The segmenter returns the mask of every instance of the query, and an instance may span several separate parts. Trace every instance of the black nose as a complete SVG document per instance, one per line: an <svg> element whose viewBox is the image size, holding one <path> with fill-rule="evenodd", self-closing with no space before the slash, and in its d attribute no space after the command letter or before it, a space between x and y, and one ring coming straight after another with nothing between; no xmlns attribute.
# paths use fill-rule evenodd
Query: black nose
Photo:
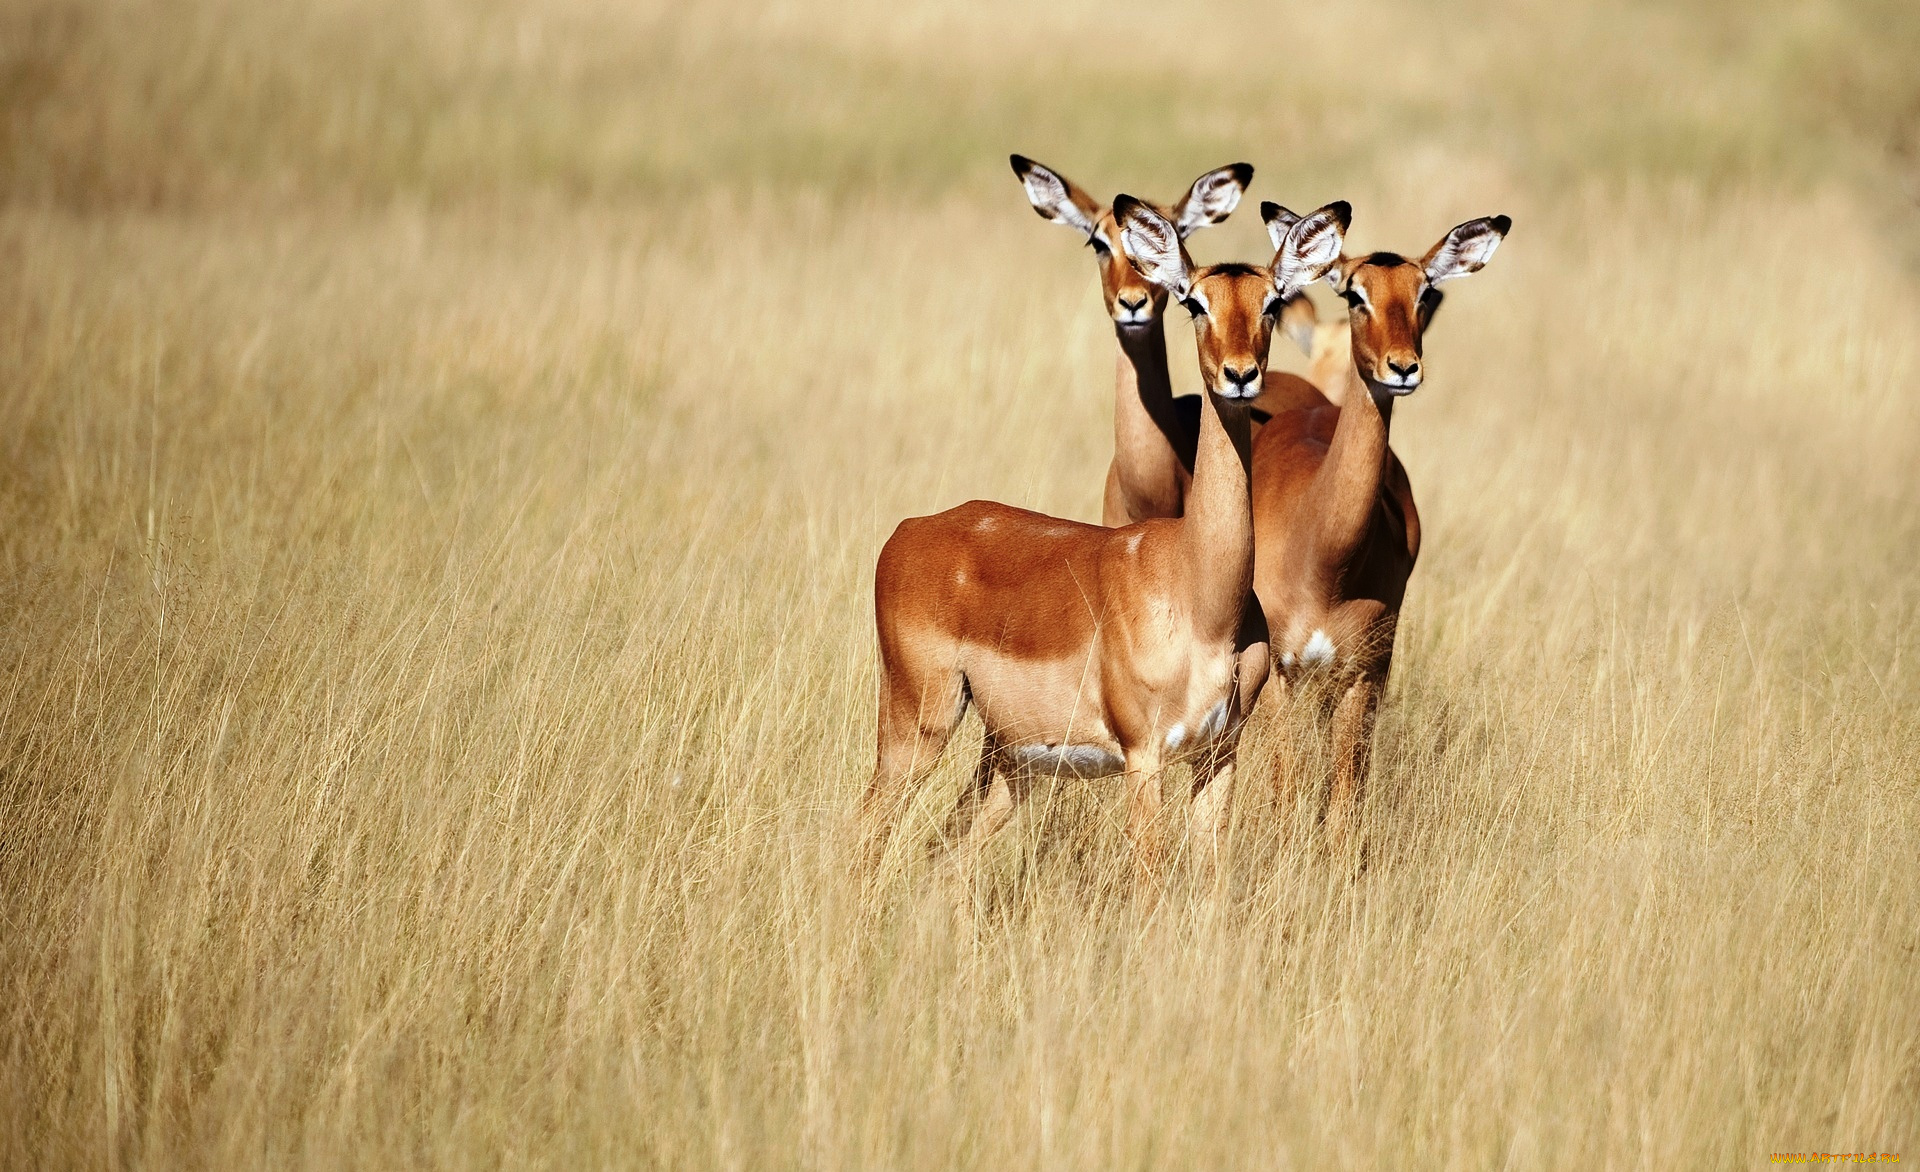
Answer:
<svg viewBox="0 0 1920 1172"><path fill-rule="evenodd" d="M1420 364L1416 359L1403 367L1389 359L1386 364L1391 372L1403 378L1409 378L1418 373Z"/></svg>
<svg viewBox="0 0 1920 1172"><path fill-rule="evenodd" d="M1117 299L1119 305L1122 309L1136 313L1144 309L1148 303L1148 299L1142 296L1135 299L1130 299L1126 297L1121 297Z"/></svg>
<svg viewBox="0 0 1920 1172"><path fill-rule="evenodd" d="M1250 367L1242 370L1236 370L1232 368L1223 368L1224 375L1230 382L1243 387L1251 384L1259 375L1258 367Z"/></svg>

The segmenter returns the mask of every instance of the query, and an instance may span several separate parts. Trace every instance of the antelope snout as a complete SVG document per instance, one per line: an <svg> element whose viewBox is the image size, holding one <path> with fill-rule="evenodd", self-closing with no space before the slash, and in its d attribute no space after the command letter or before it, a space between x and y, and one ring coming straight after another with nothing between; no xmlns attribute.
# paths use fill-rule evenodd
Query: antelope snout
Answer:
<svg viewBox="0 0 1920 1172"><path fill-rule="evenodd" d="M1244 367L1222 366L1224 384L1218 392L1225 398L1237 400L1248 400L1258 397L1262 389L1261 381L1262 371L1258 365L1249 365Z"/></svg>
<svg viewBox="0 0 1920 1172"><path fill-rule="evenodd" d="M1398 360L1391 358L1384 360L1377 380L1384 388L1399 394L1412 393L1422 382L1422 368L1418 358L1410 355Z"/></svg>
<svg viewBox="0 0 1920 1172"><path fill-rule="evenodd" d="M1145 293L1122 293L1116 296L1114 317L1117 324L1126 325L1144 324L1150 320L1151 312L1150 297Z"/></svg>

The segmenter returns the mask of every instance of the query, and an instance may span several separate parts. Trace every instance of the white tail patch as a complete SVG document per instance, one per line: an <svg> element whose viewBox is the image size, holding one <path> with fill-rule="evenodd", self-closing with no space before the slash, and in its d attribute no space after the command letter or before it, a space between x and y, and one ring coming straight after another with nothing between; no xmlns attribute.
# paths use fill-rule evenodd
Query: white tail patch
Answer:
<svg viewBox="0 0 1920 1172"><path fill-rule="evenodd" d="M1333 643L1323 630L1315 629L1302 651L1300 661L1303 666L1312 666L1331 664L1336 656L1336 649Z"/></svg>

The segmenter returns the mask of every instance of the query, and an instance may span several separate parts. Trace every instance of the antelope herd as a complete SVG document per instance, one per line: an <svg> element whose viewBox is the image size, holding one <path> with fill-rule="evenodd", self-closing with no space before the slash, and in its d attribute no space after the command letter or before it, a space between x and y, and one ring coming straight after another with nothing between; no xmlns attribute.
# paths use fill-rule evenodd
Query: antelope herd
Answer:
<svg viewBox="0 0 1920 1172"><path fill-rule="evenodd" d="M1239 741L1262 690L1323 705L1331 717L1332 781L1322 815L1326 845L1340 851L1352 843L1366 778L1374 716L1388 676L1399 609L1420 547L1420 528L1409 479L1388 443L1393 401L1422 385L1422 336L1441 298L1438 285L1482 268L1511 226L1505 215L1466 221L1416 259L1389 252L1343 255L1351 208L1339 201L1302 216L1269 201L1261 209L1275 252L1267 264L1194 265L1182 242L1195 230L1227 219L1254 174L1245 162L1205 173L1168 206L1121 195L1105 207L1055 170L1015 154L1011 164L1037 213L1080 234L1094 252L1118 344L1114 444L1099 527L983 500L902 522L881 549L874 576L880 658L877 764L861 808L864 865L877 870L899 819L971 705L986 726L982 753L941 840L965 865L1010 821L1038 779L1124 777L1135 885L1153 889L1162 866L1162 773L1174 763L1192 766L1191 829L1202 866L1215 872L1234 788ZM1201 394L1173 396L1162 319L1169 300L1186 308L1195 326ZM1266 368L1275 325L1310 354L1309 379ZM1320 323L1303 290L1324 278L1349 306L1345 322ZM1273 770L1275 794L1288 799L1285 751Z"/></svg>

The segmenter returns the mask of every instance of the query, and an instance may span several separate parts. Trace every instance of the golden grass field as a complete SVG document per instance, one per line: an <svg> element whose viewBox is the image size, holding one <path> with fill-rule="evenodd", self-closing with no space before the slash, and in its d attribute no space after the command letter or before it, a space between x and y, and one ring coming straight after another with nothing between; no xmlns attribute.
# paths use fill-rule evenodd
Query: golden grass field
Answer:
<svg viewBox="0 0 1920 1172"><path fill-rule="evenodd" d="M1574 6L1503 2L1173 6L1089 0L744 5L5 0L0 35L0 1167L1248 1168L1749 1168L1794 1151L1920 1153L1920 72L1920 9L1905 0ZM851 872L852 812L874 751L873 559L897 520L980 496L1094 520L1110 445L1113 345L1087 255L1030 211L1004 159L1017 149L1095 189L1169 198L1200 170L1244 158L1259 168L1246 206L1193 244L1200 260L1267 257L1255 203L1354 202L1349 248L1417 251L1469 216L1508 212L1516 227L1487 271L1454 287L1429 339L1430 380L1394 421L1426 522L1364 813L1371 865L1353 875L1317 850L1312 803L1275 809L1271 729L1250 743L1222 893L1205 891L1181 859L1157 908L1129 900L1117 785L1060 784L989 857L969 912L911 854L865 900ZM969 722L911 825L931 837L978 744ZM1184 314L1168 322L1176 384L1196 384Z"/></svg>

